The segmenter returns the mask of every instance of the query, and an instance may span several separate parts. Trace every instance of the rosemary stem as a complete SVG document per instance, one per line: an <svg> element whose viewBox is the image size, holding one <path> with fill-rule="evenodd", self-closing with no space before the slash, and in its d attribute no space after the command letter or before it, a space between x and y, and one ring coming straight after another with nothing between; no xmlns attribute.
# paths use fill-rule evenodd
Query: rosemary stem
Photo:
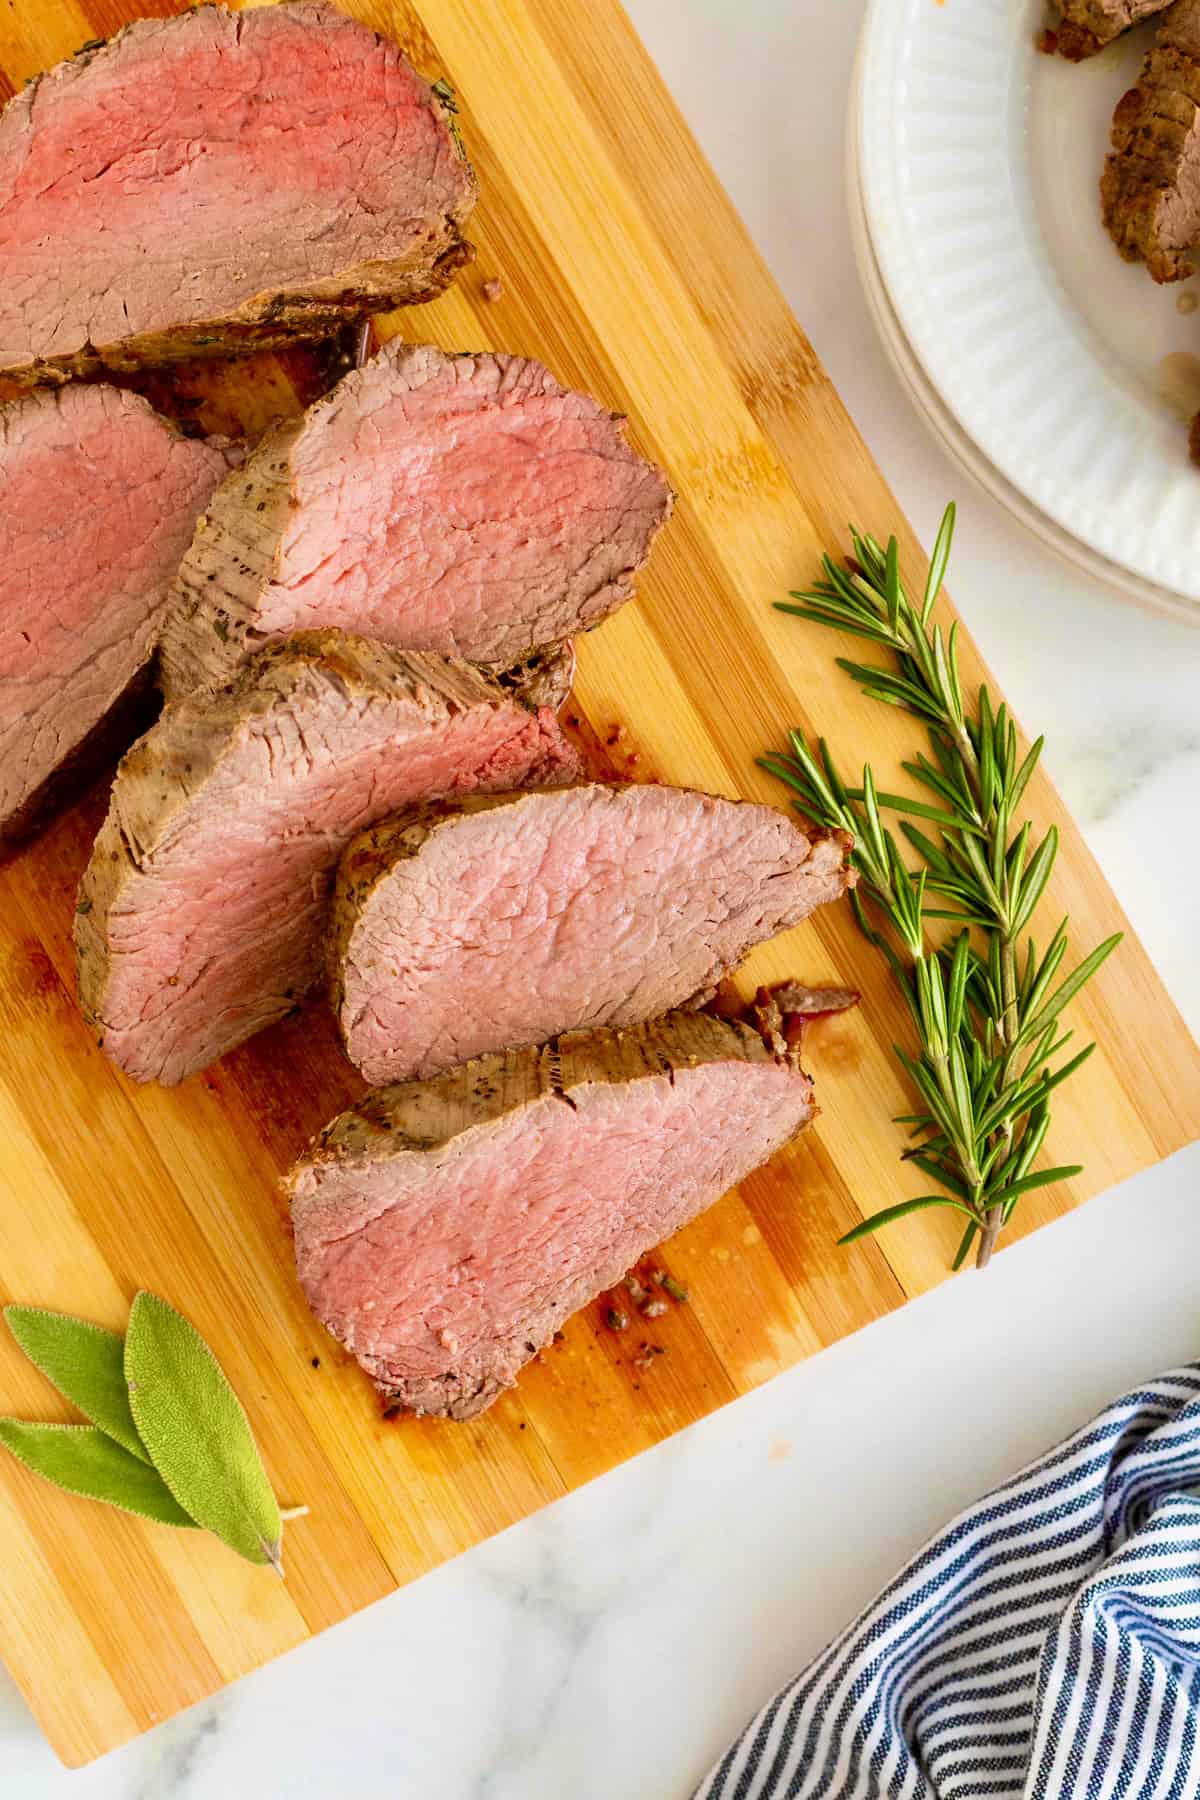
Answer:
<svg viewBox="0 0 1200 1800"><path fill-rule="evenodd" d="M991 1258L1003 1221L1001 1207L993 1206L986 1210L976 1260L976 1266L979 1271L986 1268Z"/></svg>
<svg viewBox="0 0 1200 1800"><path fill-rule="evenodd" d="M947 719L945 726L962 760L974 798L982 813L983 790L977 753L969 733L965 726Z"/></svg>
<svg viewBox="0 0 1200 1800"><path fill-rule="evenodd" d="M1016 959L1016 948L1006 927L1001 934L1000 956L1002 991L1002 1032L1007 1051L1006 1064L1006 1074L1011 1073L1011 1064L1019 1031L1019 1022ZM1007 891L1005 899L1007 911Z"/></svg>
<svg viewBox="0 0 1200 1800"><path fill-rule="evenodd" d="M1001 929L1000 947L1001 999L1000 1036L1006 1052L1000 1078L1000 1088L1006 1087L1012 1078L1019 1024L1016 961L1016 950L1008 928ZM976 1259L976 1267L981 1270L987 1267L1003 1222L1003 1207L986 1207ZM1014 1128L1012 1120L1005 1120L998 1132L1002 1147L993 1169L995 1187L1003 1186L1003 1171L1012 1158L1014 1147ZM1006 878L1003 891L1004 913L1008 914L1009 898L1008 882Z"/></svg>

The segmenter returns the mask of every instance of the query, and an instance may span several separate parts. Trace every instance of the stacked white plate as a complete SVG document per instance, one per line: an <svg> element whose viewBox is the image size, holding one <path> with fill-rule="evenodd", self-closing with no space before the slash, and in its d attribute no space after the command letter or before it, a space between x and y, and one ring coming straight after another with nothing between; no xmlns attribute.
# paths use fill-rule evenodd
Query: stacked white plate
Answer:
<svg viewBox="0 0 1200 1800"><path fill-rule="evenodd" d="M884 344L919 407L969 473L1053 549L1129 596L1200 624L1200 471L1188 459L1188 416L1200 409L1200 311L1191 311L1193 282L1158 288L1141 266L1122 262L1100 221L1098 187L1114 105L1136 75L1149 35L1139 31L1082 66L1042 55L1034 41L1047 13L1043 0L870 0L849 121L849 209L864 286Z"/></svg>

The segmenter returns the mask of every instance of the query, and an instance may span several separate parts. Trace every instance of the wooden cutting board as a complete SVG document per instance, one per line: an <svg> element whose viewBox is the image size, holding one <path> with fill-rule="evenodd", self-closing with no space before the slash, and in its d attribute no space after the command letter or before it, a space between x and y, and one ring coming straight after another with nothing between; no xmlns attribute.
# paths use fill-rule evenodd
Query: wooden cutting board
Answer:
<svg viewBox="0 0 1200 1800"><path fill-rule="evenodd" d="M843 907L828 911L754 957L746 980L839 977L864 988L862 1010L815 1033L811 1056L824 1115L807 1138L674 1240L664 1258L692 1298L646 1330L613 1335L593 1307L491 1413L472 1425L381 1421L367 1383L308 1315L296 1286L277 1175L354 1086L319 1012L286 1024L177 1090L136 1089L104 1061L75 1012L70 941L73 895L103 798L84 803L0 873L0 1294L122 1325L134 1290L148 1285L187 1311L214 1345L249 1409L280 1498L312 1509L287 1535L287 1586L202 1537L149 1526L58 1494L6 1458L0 1462L0 1649L57 1751L71 1765L98 1755L919 1293L945 1276L956 1233L935 1216L846 1252L834 1240L863 1214L915 1192L890 1117L908 1102L889 1045L906 1030L894 996ZM636 441L667 467L681 500L635 603L581 645L577 705L620 770L783 803L753 759L795 723L828 736L842 760L888 769L918 741L911 721L858 697L826 633L772 611L770 601L813 576L822 547L839 548L848 518L882 535L899 528L911 576L923 567L887 487L615 0L351 0L347 10L401 39L420 66L453 82L484 192L473 230L480 258L451 295L390 324L448 347L528 351L630 415ZM1076 1183L1023 1201L1016 1231L1028 1230L1200 1136L1200 1056L1140 947L1128 937L1071 1021L1102 1048L1056 1103L1054 1160L1087 1162ZM0 80L10 87L158 2L21 0L0 10ZM1057 820L1063 848L1046 918L1069 912L1079 950L1123 924L1118 907L1048 783L1039 777L1027 798L1039 827ZM196 381L209 423L257 423L296 404L296 364L261 359ZM0 1410L53 1419L67 1410L0 1334ZM668 1353L639 1369L638 1342L652 1337Z"/></svg>

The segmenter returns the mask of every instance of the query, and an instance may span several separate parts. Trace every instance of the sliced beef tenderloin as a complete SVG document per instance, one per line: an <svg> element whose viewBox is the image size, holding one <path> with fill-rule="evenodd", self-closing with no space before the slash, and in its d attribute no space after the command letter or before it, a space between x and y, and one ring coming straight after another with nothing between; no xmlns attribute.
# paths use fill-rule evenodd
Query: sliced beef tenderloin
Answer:
<svg viewBox="0 0 1200 1800"><path fill-rule="evenodd" d="M29 395L0 409L0 838L16 837L36 825L53 800L69 792L71 775L87 773L94 756L124 747L119 735L152 654L170 584L199 515L230 465L219 447L182 437L139 396L110 386L76 386Z"/></svg>
<svg viewBox="0 0 1200 1800"><path fill-rule="evenodd" d="M80 1002L112 1059L137 1080L180 1081L288 1012L319 976L333 870L347 841L366 825L420 796L509 788L525 781L576 779L579 766L552 713L533 714L468 665L403 653L339 632L305 634L263 652L225 689L173 705L123 760L80 892L76 926Z"/></svg>
<svg viewBox="0 0 1200 1800"><path fill-rule="evenodd" d="M1167 8L1173 0L1061 0L1061 17L1054 30L1057 51L1070 60L1079 61L1091 56L1125 31Z"/></svg>
<svg viewBox="0 0 1200 1800"><path fill-rule="evenodd" d="M551 792L475 797L415 808L364 832L349 845L340 864L334 903L329 969L334 1006L347 1054L372 1084L433 1075L480 1053L542 1042L568 1029L626 1025L708 997L751 947L795 923L848 888L849 841L842 835L811 834L777 810L665 786L592 784Z"/></svg>
<svg viewBox="0 0 1200 1800"><path fill-rule="evenodd" d="M1176 0L1164 17L1153 46L1146 58L1137 85L1123 96L1114 114L1111 149L1100 186L1105 224L1125 260L1144 261L1156 282L1186 279L1194 270L1187 252L1200 244L1200 0Z"/></svg>
<svg viewBox="0 0 1200 1800"><path fill-rule="evenodd" d="M0 374L28 382L238 351L324 335L350 316L431 297L447 285L470 252L461 232L477 193L444 94L417 76L396 45L320 0L293 0L290 4L236 12L208 4L169 19L144 19L29 84L0 117Z"/></svg>
<svg viewBox="0 0 1200 1800"><path fill-rule="evenodd" d="M381 1088L330 1125L289 1177L299 1279L317 1318L354 1354L392 1406L468 1419L489 1405L569 1315L621 1278L640 1256L681 1227L794 1137L815 1115L811 1083L790 1057L775 1057L752 1028L686 1011L631 1030L567 1034L547 1046L480 1058L430 1081Z"/></svg>
<svg viewBox="0 0 1200 1800"><path fill-rule="evenodd" d="M300 418L286 422L264 440L240 474L220 490L183 563L163 643L163 683L168 695L227 677L243 655L294 630L334 625L397 644L492 664L506 663L593 624L624 602L672 501L664 476L626 444L623 423L582 393L562 389L541 364L508 355L455 355L393 341Z"/></svg>

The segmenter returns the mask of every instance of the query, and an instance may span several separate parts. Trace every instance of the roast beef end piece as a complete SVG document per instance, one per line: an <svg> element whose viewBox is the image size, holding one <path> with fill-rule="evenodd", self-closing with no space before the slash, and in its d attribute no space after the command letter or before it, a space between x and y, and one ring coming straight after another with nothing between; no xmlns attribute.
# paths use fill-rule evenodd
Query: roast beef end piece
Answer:
<svg viewBox="0 0 1200 1800"><path fill-rule="evenodd" d="M1200 468L1200 413L1197 413L1192 419L1189 432L1189 455L1193 464Z"/></svg>
<svg viewBox="0 0 1200 1800"><path fill-rule="evenodd" d="M793 981L785 981L759 991L767 994L783 1015L814 1019L832 1016L854 1008L860 1003L861 995L857 990L839 987L815 988Z"/></svg>
<svg viewBox="0 0 1200 1800"><path fill-rule="evenodd" d="M331 994L347 1054L371 1083L430 1076L486 1052L544 1042L567 1029L628 1025L707 998L753 946L796 924L817 906L844 893L851 880L847 838L804 830L792 817L770 808L665 786L596 783L549 792L474 797L406 811L354 839L339 864L330 946Z"/></svg>
<svg viewBox="0 0 1200 1800"><path fill-rule="evenodd" d="M630 1267L791 1140L815 1115L811 1083L790 1058L776 1059L753 1029L692 1011L629 1029L566 1034L545 1047L481 1058L430 1081L382 1088L331 1124L288 1178L299 1278L316 1316L357 1358L391 1407L468 1419L488 1406L573 1312L619 1281Z"/></svg>
<svg viewBox="0 0 1200 1800"><path fill-rule="evenodd" d="M1046 39L1053 39L1052 45L1046 44L1048 53L1057 54L1070 61L1081 62L1089 59L1105 47L1105 43L1093 32L1064 20L1054 29L1046 33Z"/></svg>
<svg viewBox="0 0 1200 1800"><path fill-rule="evenodd" d="M1052 28L1057 53L1072 61L1081 61L1090 57L1133 26L1163 11L1171 4L1171 0L1062 0L1060 13Z"/></svg>
<svg viewBox="0 0 1200 1800"><path fill-rule="evenodd" d="M287 421L264 439L241 472L221 488L181 567L163 643L162 678L167 698L227 679L247 653L298 630L339 626L397 645L503 667L591 627L625 602L673 501L665 477L626 442L624 422L583 393L564 389L540 363L504 354L455 355L394 339L300 418Z"/></svg>
<svg viewBox="0 0 1200 1800"><path fill-rule="evenodd" d="M444 93L419 77L396 45L322 0L291 0L291 4L234 12L218 4L134 23L111 40L37 78L0 114L0 374L27 384L251 350L326 336L351 318L436 296L472 254L461 233L477 194Z"/></svg>
<svg viewBox="0 0 1200 1800"><path fill-rule="evenodd" d="M104 384L33 393L0 408L0 839L26 835L149 721L147 674L172 578L200 513L229 467L224 448L185 438L139 396Z"/></svg>
<svg viewBox="0 0 1200 1800"><path fill-rule="evenodd" d="M861 997L858 991L842 988L812 988L793 981L786 981L769 986L760 987L748 1014L749 1022L755 1026L772 1052L778 1056L799 1057L806 1027L817 1020L851 1010L859 1004Z"/></svg>
<svg viewBox="0 0 1200 1800"><path fill-rule="evenodd" d="M123 760L83 883L75 927L81 1005L113 1060L138 1081L178 1082L289 1012L319 977L334 869L344 845L365 826L420 796L510 788L527 780L576 781L580 767L552 712L531 713L467 664L400 652L334 631L301 635L254 658L229 687L174 704Z"/></svg>
<svg viewBox="0 0 1200 1800"><path fill-rule="evenodd" d="M1100 184L1104 221L1123 258L1145 263L1151 276L1160 284L1188 278L1195 270L1188 252L1200 245L1200 0L1176 0L1159 27L1155 43L1145 59L1138 84L1124 95L1113 116L1112 146Z"/></svg>

